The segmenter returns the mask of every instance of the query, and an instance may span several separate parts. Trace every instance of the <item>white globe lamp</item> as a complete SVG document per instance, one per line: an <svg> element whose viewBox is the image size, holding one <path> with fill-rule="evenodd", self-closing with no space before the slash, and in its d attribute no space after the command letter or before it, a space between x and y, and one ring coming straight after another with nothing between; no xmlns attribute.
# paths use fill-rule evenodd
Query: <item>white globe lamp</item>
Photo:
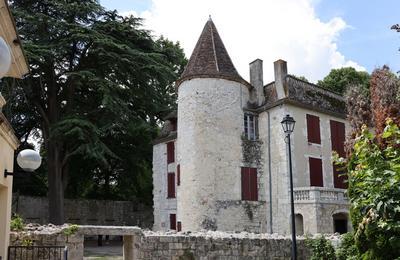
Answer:
<svg viewBox="0 0 400 260"><path fill-rule="evenodd" d="M36 151L31 149L25 149L27 150L23 150L18 154L17 158L17 162L20 167L25 171L30 172L32 172L39 168L41 164L41 158L40 154Z"/></svg>
<svg viewBox="0 0 400 260"><path fill-rule="evenodd" d="M4 77L6 75L10 68L11 64L11 53L9 48L7 44L1 36L0 38L0 79Z"/></svg>

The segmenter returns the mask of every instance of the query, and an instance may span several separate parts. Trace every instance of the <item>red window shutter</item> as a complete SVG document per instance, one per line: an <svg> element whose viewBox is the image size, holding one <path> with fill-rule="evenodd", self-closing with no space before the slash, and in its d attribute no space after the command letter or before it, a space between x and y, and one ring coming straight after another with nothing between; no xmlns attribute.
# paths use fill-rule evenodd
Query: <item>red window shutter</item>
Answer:
<svg viewBox="0 0 400 260"><path fill-rule="evenodd" d="M250 189L251 193L250 200L254 201L258 201L258 196L257 173L257 169L255 168L250 168Z"/></svg>
<svg viewBox="0 0 400 260"><path fill-rule="evenodd" d="M347 189L347 176L344 171L339 168L341 167L334 164L333 165L334 183L334 187L336 188Z"/></svg>
<svg viewBox="0 0 400 260"><path fill-rule="evenodd" d="M310 178L310 186L314 186L323 187L323 175L322 164L322 160L317 158L311 158L310 156L309 160Z"/></svg>
<svg viewBox="0 0 400 260"><path fill-rule="evenodd" d="M344 157L345 155L344 145L345 139L345 124L343 123L331 120L330 122L331 138L332 150L338 152L339 156Z"/></svg>
<svg viewBox="0 0 400 260"><path fill-rule="evenodd" d="M319 117L307 114L306 116L307 122L307 128L308 142L317 144L321 144L320 127L320 122Z"/></svg>
<svg viewBox="0 0 400 260"><path fill-rule="evenodd" d="M182 225L180 221L178 221L177 224L177 230L179 233L182 229Z"/></svg>
<svg viewBox="0 0 400 260"><path fill-rule="evenodd" d="M344 123L331 120L330 123L331 136L331 140L332 150L337 152L341 157L345 157L345 151L344 147L345 137L345 125ZM335 188L339 188L346 189L347 185L346 181L347 179L347 175L345 175L343 170L339 170L340 167L336 166L338 165L333 164L333 172L334 186Z"/></svg>
<svg viewBox="0 0 400 260"><path fill-rule="evenodd" d="M175 198L175 173L168 173L167 177L168 175L167 181L168 183L167 198Z"/></svg>
<svg viewBox="0 0 400 260"><path fill-rule="evenodd" d="M177 186L180 186L180 164L178 164L177 167Z"/></svg>
<svg viewBox="0 0 400 260"><path fill-rule="evenodd" d="M257 201L258 199L258 195L257 174L257 169L255 168L242 167L241 169L242 189L242 200L246 200Z"/></svg>
<svg viewBox="0 0 400 260"><path fill-rule="evenodd" d="M170 214L170 229L172 230L176 230L176 214Z"/></svg>
<svg viewBox="0 0 400 260"><path fill-rule="evenodd" d="M175 146L173 140L172 142L168 142L167 145L167 163L170 164L168 163L173 163L175 160Z"/></svg>

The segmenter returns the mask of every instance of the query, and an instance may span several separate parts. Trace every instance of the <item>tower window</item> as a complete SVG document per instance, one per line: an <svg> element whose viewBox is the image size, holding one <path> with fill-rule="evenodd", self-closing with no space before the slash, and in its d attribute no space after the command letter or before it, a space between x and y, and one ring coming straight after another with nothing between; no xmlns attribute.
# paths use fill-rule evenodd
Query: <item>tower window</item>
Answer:
<svg viewBox="0 0 400 260"><path fill-rule="evenodd" d="M170 229L172 230L176 230L176 214L170 214Z"/></svg>
<svg viewBox="0 0 400 260"><path fill-rule="evenodd" d="M242 190L242 200L255 201L259 200L258 199L258 191L257 174L257 170L256 168L242 167L241 170Z"/></svg>
<svg viewBox="0 0 400 260"><path fill-rule="evenodd" d="M245 137L249 140L255 141L258 137L258 117L254 115L250 114L245 114L244 117L244 129Z"/></svg>
<svg viewBox="0 0 400 260"><path fill-rule="evenodd" d="M175 162L175 146L174 141L172 141L167 143L167 163L169 164Z"/></svg>
<svg viewBox="0 0 400 260"><path fill-rule="evenodd" d="M167 198L175 198L175 173L172 172L167 174L167 180L168 184L167 189Z"/></svg>

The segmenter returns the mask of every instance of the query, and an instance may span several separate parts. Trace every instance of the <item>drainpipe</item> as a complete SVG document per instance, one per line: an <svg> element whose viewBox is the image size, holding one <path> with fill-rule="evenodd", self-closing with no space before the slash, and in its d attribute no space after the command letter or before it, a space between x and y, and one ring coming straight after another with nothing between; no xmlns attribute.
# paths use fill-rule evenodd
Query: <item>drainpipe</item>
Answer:
<svg viewBox="0 0 400 260"><path fill-rule="evenodd" d="M270 119L270 115L269 111L267 111L268 117L268 166L269 172L268 170L269 184L269 202L270 200L269 206L270 210L269 213L270 223L269 227L270 226L269 230L272 235L273 231L273 226L272 219L273 221L272 206L272 180L271 161L271 130Z"/></svg>

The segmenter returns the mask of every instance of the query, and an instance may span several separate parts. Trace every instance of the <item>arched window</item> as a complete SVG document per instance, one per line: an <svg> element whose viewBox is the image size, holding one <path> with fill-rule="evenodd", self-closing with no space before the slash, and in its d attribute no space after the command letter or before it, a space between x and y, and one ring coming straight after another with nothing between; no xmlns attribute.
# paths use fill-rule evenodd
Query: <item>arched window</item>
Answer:
<svg viewBox="0 0 400 260"><path fill-rule="evenodd" d="M295 214L295 221L296 231L296 235L302 235L304 234L303 217L301 214Z"/></svg>

